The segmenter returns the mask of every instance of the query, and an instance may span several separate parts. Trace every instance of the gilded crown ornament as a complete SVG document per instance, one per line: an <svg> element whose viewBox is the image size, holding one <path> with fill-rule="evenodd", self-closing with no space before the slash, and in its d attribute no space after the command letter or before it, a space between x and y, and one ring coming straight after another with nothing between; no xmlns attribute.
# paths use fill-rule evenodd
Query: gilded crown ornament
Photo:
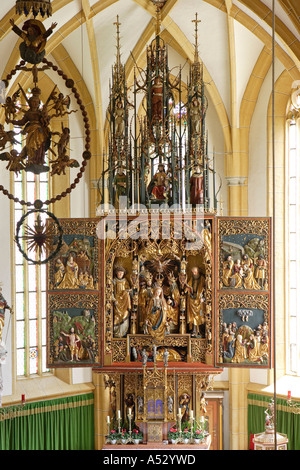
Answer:
<svg viewBox="0 0 300 470"><path fill-rule="evenodd" d="M49 0L17 0L16 3L16 13L20 15L25 14L23 15L27 16L32 13L34 17L34 19L37 15L41 15L43 17L47 16L48 17L52 16L52 8L51 1Z"/></svg>

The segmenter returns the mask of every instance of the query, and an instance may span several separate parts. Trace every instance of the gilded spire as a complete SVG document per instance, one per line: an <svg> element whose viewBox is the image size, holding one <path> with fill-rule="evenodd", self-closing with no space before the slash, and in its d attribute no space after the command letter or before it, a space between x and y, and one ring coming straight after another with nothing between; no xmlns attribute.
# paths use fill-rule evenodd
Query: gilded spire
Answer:
<svg viewBox="0 0 300 470"><path fill-rule="evenodd" d="M112 24L116 25L117 39L116 50L117 48L117 66L119 69L119 67L121 63L120 43L120 30L119 28L121 24L119 21L119 17L117 14L117 21Z"/></svg>
<svg viewBox="0 0 300 470"><path fill-rule="evenodd" d="M195 42L194 46L195 48L194 57L194 61L196 64L199 60L198 43L198 23L202 22L200 21L202 20L198 20L198 13L196 13L195 15L195 19L191 21L194 23L195 23Z"/></svg>
<svg viewBox="0 0 300 470"><path fill-rule="evenodd" d="M161 24L161 10L164 5L166 2L166 0L152 0L152 2L156 7L156 36L159 36L160 32Z"/></svg>

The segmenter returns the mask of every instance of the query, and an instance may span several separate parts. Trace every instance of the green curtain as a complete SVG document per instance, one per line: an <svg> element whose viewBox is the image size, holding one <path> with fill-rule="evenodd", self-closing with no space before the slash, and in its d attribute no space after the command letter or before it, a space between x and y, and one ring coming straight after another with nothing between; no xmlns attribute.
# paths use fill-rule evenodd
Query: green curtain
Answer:
<svg viewBox="0 0 300 470"><path fill-rule="evenodd" d="M276 422L277 432L286 434L288 438L288 450L300 450L300 414L295 413L287 404L286 399L277 398L276 403L277 417ZM248 393L248 438L250 442L250 435L264 432L265 428L265 412L272 397L270 396Z"/></svg>
<svg viewBox="0 0 300 470"><path fill-rule="evenodd" d="M93 393L38 402L25 404L17 417L13 418L7 418L2 414L0 414L0 450L94 450L94 397Z"/></svg>

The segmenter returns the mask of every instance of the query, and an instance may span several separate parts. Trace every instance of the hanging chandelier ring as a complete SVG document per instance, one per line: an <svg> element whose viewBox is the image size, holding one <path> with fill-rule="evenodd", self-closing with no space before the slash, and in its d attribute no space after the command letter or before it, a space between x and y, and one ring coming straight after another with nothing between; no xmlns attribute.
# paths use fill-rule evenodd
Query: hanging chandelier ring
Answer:
<svg viewBox="0 0 300 470"><path fill-rule="evenodd" d="M85 130L85 149L82 154L83 162L82 160L81 166L73 182L66 190L51 198L42 202L42 204L48 206L55 203L68 195L76 186L80 181L85 171L87 164L91 157L90 146L90 126L88 116L79 94L72 79L68 78L66 74L51 62L44 58L42 61L48 68L50 68L60 76L65 82L66 87L70 89L73 93L81 112L83 118ZM0 184L0 191L11 200L24 206L34 206L36 202L21 200L12 194ZM19 71L23 69L26 62L22 59L19 64L13 69L10 72L3 81L7 87L12 77Z"/></svg>

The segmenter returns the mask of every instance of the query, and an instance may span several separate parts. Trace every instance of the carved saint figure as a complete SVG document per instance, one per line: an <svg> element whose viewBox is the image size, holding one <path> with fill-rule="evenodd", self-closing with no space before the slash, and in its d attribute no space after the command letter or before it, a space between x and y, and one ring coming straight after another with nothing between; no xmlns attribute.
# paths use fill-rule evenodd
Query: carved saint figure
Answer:
<svg viewBox="0 0 300 470"><path fill-rule="evenodd" d="M124 120L125 112L122 101L118 100L116 104L115 113L115 131L116 137L122 137L124 134L125 125Z"/></svg>
<svg viewBox="0 0 300 470"><path fill-rule="evenodd" d="M201 393L200 404L200 416L203 417L201 416L205 417L207 413L207 404L208 404L206 400L205 392L203 392Z"/></svg>
<svg viewBox="0 0 300 470"><path fill-rule="evenodd" d="M241 260L239 259L237 259L233 266L232 275L230 281L230 286L237 288L241 287L244 274L243 268L241 264Z"/></svg>
<svg viewBox="0 0 300 470"><path fill-rule="evenodd" d="M54 287L58 287L62 281L65 273L65 267L61 259L59 258L58 258L55 263Z"/></svg>
<svg viewBox="0 0 300 470"><path fill-rule="evenodd" d="M151 107L152 121L161 121L162 119L163 105L163 82L161 77L157 76L154 80L151 90Z"/></svg>
<svg viewBox="0 0 300 470"><path fill-rule="evenodd" d="M192 135L199 134L200 134L201 130L201 110L200 103L197 97L194 97L190 105L191 128Z"/></svg>
<svg viewBox="0 0 300 470"><path fill-rule="evenodd" d="M180 297L180 293L175 277L173 273L170 273L168 277L169 288L167 290L168 296L167 301L169 312L168 319L176 328L178 325L179 313Z"/></svg>
<svg viewBox="0 0 300 470"><path fill-rule="evenodd" d="M234 262L231 255L228 255L224 263L223 264L223 278L222 278L224 286L229 287L230 285L230 279L232 272L234 264Z"/></svg>
<svg viewBox="0 0 300 470"><path fill-rule="evenodd" d="M61 331L61 334L67 337L68 346L70 351L71 357L71 361L75 361L73 360L79 361L79 353L81 346L81 342L80 338L75 332L74 327L71 327L69 333L64 333L66 332Z"/></svg>
<svg viewBox="0 0 300 470"><path fill-rule="evenodd" d="M114 292L113 296L114 314L114 336L120 338L124 337L127 333L129 328L129 317L131 308L130 287L129 283L125 277L126 271L122 266L117 266L115 270L115 276L113 280L113 286Z"/></svg>
<svg viewBox="0 0 300 470"><path fill-rule="evenodd" d="M189 393L183 393L179 398L179 407L181 411L181 419L182 423L188 422L189 420L189 412L190 400L190 396L187 394Z"/></svg>
<svg viewBox="0 0 300 470"><path fill-rule="evenodd" d="M70 253L66 264L64 277L63 278L59 286L59 288L64 289L74 289L78 288L78 265L74 260L73 255L74 254Z"/></svg>
<svg viewBox="0 0 300 470"><path fill-rule="evenodd" d="M255 278L257 282L260 286L262 288L264 288L265 280L265 273L267 264L265 260L262 255L259 255L256 261L255 276Z"/></svg>
<svg viewBox="0 0 300 470"><path fill-rule="evenodd" d="M145 323L146 317L146 309L148 297L148 290L146 285L146 281L143 278L140 280L140 284L138 296L138 305L139 325L140 329L142 330Z"/></svg>
<svg viewBox="0 0 300 470"><path fill-rule="evenodd" d="M254 290L258 290L260 289L260 285L258 284L254 278L253 269L251 269L247 264L243 266L244 272L244 276L243 280L244 286L246 289Z"/></svg>
<svg viewBox="0 0 300 470"><path fill-rule="evenodd" d="M169 186L168 176L166 172L165 171L163 163L158 165L158 170L154 175L148 187L148 191L152 199L161 200L165 199L167 195L167 193Z"/></svg>
<svg viewBox="0 0 300 470"><path fill-rule="evenodd" d="M121 196L125 196L126 194L126 175L121 166L117 171L117 172L114 178L113 183L115 190L115 197L114 204L115 208L119 209L120 198Z"/></svg>
<svg viewBox="0 0 300 470"><path fill-rule="evenodd" d="M203 325L205 321L204 308L204 301L205 303L204 295L205 279L203 275L202 276L198 267L193 267L191 271L191 277L187 285L189 291L187 297L187 322L192 333L193 336L200 334L200 325Z"/></svg>
<svg viewBox="0 0 300 470"><path fill-rule="evenodd" d="M247 353L248 359L252 362L256 362L261 361L261 357L259 349L259 344L257 338L254 334L251 334L249 338L249 341L247 345L248 347Z"/></svg>
<svg viewBox="0 0 300 470"><path fill-rule="evenodd" d="M203 196L203 174L200 170L200 168L198 164L195 168L195 170L190 179L190 201L192 205L203 204L204 201Z"/></svg>
<svg viewBox="0 0 300 470"><path fill-rule="evenodd" d="M242 335L238 334L236 338L235 350L235 354L232 361L233 363L237 363L244 362L247 357L246 346L246 342L247 341L243 340Z"/></svg>
<svg viewBox="0 0 300 470"><path fill-rule="evenodd" d="M168 306L164 297L163 293L163 289L160 287L155 287L151 298L147 307L147 319L149 323L149 333L152 337L158 341L162 341L164 339L166 331L166 324L168 316Z"/></svg>

